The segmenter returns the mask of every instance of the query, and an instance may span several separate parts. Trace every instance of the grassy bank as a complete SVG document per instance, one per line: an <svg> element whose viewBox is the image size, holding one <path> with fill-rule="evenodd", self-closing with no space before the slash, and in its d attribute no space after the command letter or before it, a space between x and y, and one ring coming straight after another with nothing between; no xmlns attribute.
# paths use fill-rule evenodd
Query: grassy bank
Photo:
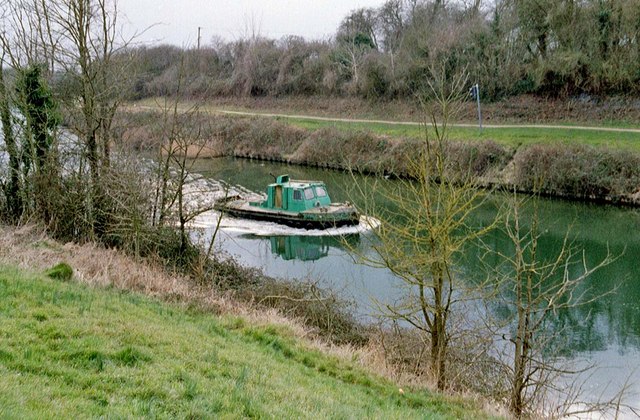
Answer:
<svg viewBox="0 0 640 420"><path fill-rule="evenodd" d="M370 417L387 418L442 418L483 417L482 413L470 405L422 392L400 392L397 385L368 373L351 363L306 347L285 327L273 325L253 325L243 318L234 316L215 316L202 311L159 302L136 294L92 287L49 279L45 276L0 265L0 333L3 343L0 353L0 418L132 416L187 417L269 417L290 418L313 417L352 418Z"/></svg>
<svg viewBox="0 0 640 420"><path fill-rule="evenodd" d="M496 102L482 102L483 121L488 124L562 124L608 127L640 128L640 108L636 99L629 97L592 98L588 100L577 98L548 98L532 95L522 95L506 98ZM375 120L412 121L417 122L422 121L422 113L417 101L412 98L376 101L353 97L307 96L285 96L239 97L227 96L225 97L211 97L199 102L207 110L220 109L266 113L275 113L293 115L309 115L323 117L334 117ZM477 122L476 103L470 98L463 104L457 122L474 124ZM163 98L141 100L140 104L153 106Z"/></svg>
<svg viewBox="0 0 640 420"><path fill-rule="evenodd" d="M513 127L509 126L501 127L485 127L481 130L477 127L463 127L453 126L449 128L448 135L451 140L466 141L492 141L510 147L516 147L536 144L557 145L583 145L604 148L619 149L640 152L640 132L615 132L593 128L588 130L568 127ZM372 122L360 122L326 121L301 118L277 118L280 120L298 127L314 130L327 127L335 128L341 131L366 130L378 135L419 139L425 138L424 129L421 125L414 125Z"/></svg>
<svg viewBox="0 0 640 420"><path fill-rule="evenodd" d="M569 120L563 118L562 109L556 109L554 115L559 119L534 119L530 114L532 110L524 111L522 106L512 109L514 116L509 116L510 104L503 104L499 112L494 110L493 114L506 115L492 119L490 113L482 131L478 130L476 116L463 114L460 122L470 126L450 126L448 133L450 139L461 141L492 141L511 148L536 144L557 145L580 145L640 152L640 131L612 131L608 129L637 130L639 126L626 120L577 119ZM420 123L422 114L407 104L402 104L394 110L390 109L392 104L374 104L350 103L350 106L338 105L334 114L326 112L327 106L315 109L305 102L293 101L287 106L287 101L257 99L251 102L246 100L235 103L227 101L198 104L199 109L213 114L220 111L228 111L261 115L301 128L311 130L330 128L344 132L367 131L373 134L401 138L424 139L424 129ZM151 100L146 100L135 105L139 108L153 109L157 107L157 103ZM185 101L180 106L183 111L194 105ZM532 122L540 125L552 123L555 127L533 126ZM382 122L378 120L406 121L402 123ZM355 121L340 121L339 118L355 118ZM491 104L489 110L501 107L497 104ZM289 116L270 116L271 112ZM301 114L309 115L309 118L295 116ZM585 107L585 114L589 115L589 107ZM572 113L568 113L571 118L578 118ZM302 109L293 108L297 103ZM560 108L557 103L551 108ZM495 126L491 124L504 124L504 126ZM362 121L358 118L372 121Z"/></svg>

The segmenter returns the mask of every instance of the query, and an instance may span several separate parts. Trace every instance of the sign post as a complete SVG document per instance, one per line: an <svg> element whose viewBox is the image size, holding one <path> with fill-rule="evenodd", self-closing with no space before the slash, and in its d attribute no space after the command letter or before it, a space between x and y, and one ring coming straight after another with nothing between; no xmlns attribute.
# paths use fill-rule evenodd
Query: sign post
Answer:
<svg viewBox="0 0 640 420"><path fill-rule="evenodd" d="M477 103L478 122L480 131L482 131L482 119L481 108L480 99L479 84L477 83L471 87L470 92L472 98L476 99Z"/></svg>

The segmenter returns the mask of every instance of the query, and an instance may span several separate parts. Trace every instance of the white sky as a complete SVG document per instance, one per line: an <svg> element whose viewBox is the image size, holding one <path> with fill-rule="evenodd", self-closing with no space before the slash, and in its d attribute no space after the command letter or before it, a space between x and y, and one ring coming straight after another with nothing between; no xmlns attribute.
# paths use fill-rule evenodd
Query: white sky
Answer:
<svg viewBox="0 0 640 420"><path fill-rule="evenodd" d="M324 39L333 35L342 19L352 10L362 7L379 7L385 0L145 0L119 0L118 4L121 23L126 34L130 35L148 28L137 40L144 43L166 43L182 46L192 46L196 44L198 27L201 27L201 45L209 44L213 36L218 36L226 40L233 40L252 34L252 28L262 36L278 39L286 35L298 35L310 39Z"/></svg>

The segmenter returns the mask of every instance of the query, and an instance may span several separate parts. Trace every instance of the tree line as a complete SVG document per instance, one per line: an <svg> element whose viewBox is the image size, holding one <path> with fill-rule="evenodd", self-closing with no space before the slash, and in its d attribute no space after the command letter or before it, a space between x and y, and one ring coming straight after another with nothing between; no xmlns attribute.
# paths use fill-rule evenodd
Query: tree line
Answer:
<svg viewBox="0 0 640 420"><path fill-rule="evenodd" d="M459 74L463 69L469 74L471 83L480 83L482 97L492 100L525 93L553 96L639 94L640 86L640 8L637 0L475 0L456 1L437 0L389 0L379 7L355 9L342 20L334 36L328 40L307 40L293 35L276 40L256 34L232 42L216 38L198 50L165 45L133 48L126 53L133 55L137 68L134 97L139 98L168 94L176 90L176 73L180 55L186 52L186 91L195 96L222 95L258 96L275 95L322 95L357 96L372 99L387 99L409 97L416 91L424 90L426 81L434 76L429 72L435 63L446 62L448 74Z"/></svg>

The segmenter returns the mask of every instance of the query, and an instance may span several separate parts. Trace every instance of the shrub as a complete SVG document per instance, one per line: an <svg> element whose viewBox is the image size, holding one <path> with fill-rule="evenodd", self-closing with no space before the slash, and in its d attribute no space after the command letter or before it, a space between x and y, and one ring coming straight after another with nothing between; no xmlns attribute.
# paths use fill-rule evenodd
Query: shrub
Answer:
<svg viewBox="0 0 640 420"><path fill-rule="evenodd" d="M587 146L572 146L564 145L534 145L519 151L514 158L514 183L521 189L539 191L543 193L582 199L589 198L605 198L616 201L637 191L640 184L640 156L629 152L597 149Z"/></svg>
<svg viewBox="0 0 640 420"><path fill-rule="evenodd" d="M353 314L353 304L337 296L335 292L319 288L314 282L293 282L270 278L254 272L248 279L253 286L236 289L237 296L251 302L256 302L259 306L277 309L281 312L302 320L307 325L315 329L318 335L329 338L333 343L363 345L367 340L366 327L357 322Z"/></svg>
<svg viewBox="0 0 640 420"><path fill-rule="evenodd" d="M448 169L454 179L458 176L464 176L469 175L479 177L486 175L492 170L497 170L501 169L509 162L511 155L508 149L492 141L474 142L452 142L447 143L447 149L445 153L447 157Z"/></svg>
<svg viewBox="0 0 640 420"><path fill-rule="evenodd" d="M73 274L73 270L71 266L64 262L62 262L45 271L45 275L53 279L64 281L68 281L72 278Z"/></svg>

